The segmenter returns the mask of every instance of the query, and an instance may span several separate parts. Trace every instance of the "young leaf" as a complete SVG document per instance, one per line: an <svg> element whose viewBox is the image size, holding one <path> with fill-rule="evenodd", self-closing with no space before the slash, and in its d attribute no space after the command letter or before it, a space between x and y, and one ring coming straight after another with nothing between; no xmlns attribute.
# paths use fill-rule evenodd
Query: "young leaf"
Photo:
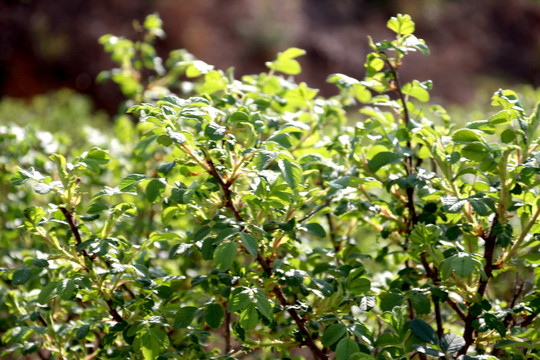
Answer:
<svg viewBox="0 0 540 360"><path fill-rule="evenodd" d="M387 26L389 29L402 36L412 34L415 29L415 25L411 18L411 16L406 14L398 14L397 17L393 17L387 22Z"/></svg>

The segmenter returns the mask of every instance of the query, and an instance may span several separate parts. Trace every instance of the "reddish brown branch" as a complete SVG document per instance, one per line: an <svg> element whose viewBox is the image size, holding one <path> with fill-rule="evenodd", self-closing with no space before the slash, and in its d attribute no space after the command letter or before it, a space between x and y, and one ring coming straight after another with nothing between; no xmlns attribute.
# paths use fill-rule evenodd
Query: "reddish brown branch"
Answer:
<svg viewBox="0 0 540 360"><path fill-rule="evenodd" d="M82 239L79 232L78 228L76 224L76 220L75 215L64 207L59 207L65 218L75 239L76 245L78 245L82 243ZM94 260L95 256L91 256L83 249L81 252L84 257L87 258L92 261ZM90 270L85 267L85 269L87 272Z"/></svg>
<svg viewBox="0 0 540 360"><path fill-rule="evenodd" d="M275 286L272 291L281 305L289 314L296 324L305 339L305 343L315 357L321 360L327 360L328 356L317 346L311 338L311 335L306 326L306 321L293 309L279 286ZM224 206L231 210L236 220L240 222L244 222L244 220L236 208L232 198L232 193L230 189L232 182L224 180L216 168L215 165L209 156L205 152L205 161L208 166L206 171L217 180L225 198ZM268 277L273 277L273 272L271 266L267 260L259 252L257 255L257 261L261 266Z"/></svg>

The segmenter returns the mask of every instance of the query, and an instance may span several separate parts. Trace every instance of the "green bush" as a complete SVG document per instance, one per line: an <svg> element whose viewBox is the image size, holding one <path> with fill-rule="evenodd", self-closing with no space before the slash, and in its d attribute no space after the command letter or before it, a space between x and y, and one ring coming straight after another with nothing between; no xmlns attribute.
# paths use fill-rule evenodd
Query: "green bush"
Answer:
<svg viewBox="0 0 540 360"><path fill-rule="evenodd" d="M338 87L339 95L324 99L306 84L293 81L302 68L297 60L305 51L291 47L267 64L269 72L235 79L232 70L223 72L178 50L165 62L156 57L152 42L162 34L160 18L152 14L143 24L148 33L140 43L108 35L101 40L120 67L102 75L117 82L134 104L129 111L140 119L135 128L124 119L116 127L117 146L106 149L95 147L70 159L54 153L41 172L22 167L11 177L12 184L25 186L19 201L29 192L28 184L47 200L36 201L24 211L20 249L4 255L2 305L9 316L3 320L5 354L20 356L34 352L57 359L241 359L311 358L322 359L540 359L539 321L540 303L538 262L540 205L538 131L540 104L532 113L521 105L515 92L501 89L492 96L495 113L461 127L455 125L442 107L429 104L430 81L400 82L399 69L407 54L416 50L428 56L426 43L414 36L414 22L405 14L390 19L387 26L397 34L393 41L371 42L363 81L336 73L327 79ZM190 89L191 96L180 97L171 89ZM361 118L356 123L349 115L357 110Z"/></svg>

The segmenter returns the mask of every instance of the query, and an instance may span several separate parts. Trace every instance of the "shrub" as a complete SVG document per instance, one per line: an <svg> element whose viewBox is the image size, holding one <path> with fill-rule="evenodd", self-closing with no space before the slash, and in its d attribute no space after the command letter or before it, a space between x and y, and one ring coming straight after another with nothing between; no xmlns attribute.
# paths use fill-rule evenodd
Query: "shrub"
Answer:
<svg viewBox="0 0 540 360"><path fill-rule="evenodd" d="M139 118L136 136L126 122L116 136L129 148L117 159L115 152L95 147L70 161L58 153L50 157L57 170L46 176L21 168L11 179L14 184L34 183L34 191L46 196L48 205L34 205L25 210L22 235L31 246L13 255L3 275L6 291L4 302L14 320L1 339L10 346L3 354L50 353L52 358L175 359L302 358L296 350L304 347L315 359L527 359L539 357L538 220L540 213L538 131L540 105L532 114L522 107L515 91L499 89L491 99L498 112L458 128L442 107L428 104L431 81L401 82L398 71L408 53L418 51L428 56L427 44L413 35L415 25L407 14L391 18L387 26L397 34L393 41L371 42L363 81L338 73L327 78L339 88L339 94L326 99L292 77L302 70L297 58L305 53L297 48L287 49L267 64L269 72L235 79L232 70L222 72L184 52L173 52L166 63L158 59L151 43L161 34L161 20L154 14L143 23L148 33L140 43L106 35L102 41L121 67L108 73L135 103L129 111ZM193 89L190 96L178 97L171 89ZM359 119L349 115L358 109Z"/></svg>

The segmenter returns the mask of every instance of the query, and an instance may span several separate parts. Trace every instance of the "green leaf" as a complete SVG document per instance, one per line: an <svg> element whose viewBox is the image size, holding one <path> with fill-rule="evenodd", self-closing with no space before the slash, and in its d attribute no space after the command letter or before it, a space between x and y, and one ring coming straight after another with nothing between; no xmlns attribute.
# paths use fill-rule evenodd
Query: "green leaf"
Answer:
<svg viewBox="0 0 540 360"><path fill-rule="evenodd" d="M55 282L51 282L44 286L40 292L38 296L37 300L39 304L44 305L50 300L52 296L56 294L57 283Z"/></svg>
<svg viewBox="0 0 540 360"><path fill-rule="evenodd" d="M506 336L506 331L507 331L506 327L502 321L494 315L487 313L483 315L483 316L487 326L489 329L493 329L497 331L502 337Z"/></svg>
<svg viewBox="0 0 540 360"><path fill-rule="evenodd" d="M69 278L68 279L64 279L60 281L59 281L58 285L57 292L63 300L67 300L71 299L75 290L75 282L73 279Z"/></svg>
<svg viewBox="0 0 540 360"><path fill-rule="evenodd" d="M334 292L334 287L328 282L324 280L315 278L311 278L312 281L316 286L322 293L323 295L327 297L331 296Z"/></svg>
<svg viewBox="0 0 540 360"><path fill-rule="evenodd" d="M400 155L396 153L383 151L376 154L372 159L368 161L368 169L374 173L384 166L391 164L395 164L401 162L402 159Z"/></svg>
<svg viewBox="0 0 540 360"><path fill-rule="evenodd" d="M238 251L238 246L236 242L226 242L217 246L214 252L214 259L216 266L219 270L225 271L229 269L234 261L236 257L237 249Z"/></svg>
<svg viewBox="0 0 540 360"><path fill-rule="evenodd" d="M181 134L183 133L173 131L171 128L167 128L167 134L170 140L177 144L182 144L186 142L187 140L184 134Z"/></svg>
<svg viewBox="0 0 540 360"><path fill-rule="evenodd" d="M86 324L78 328L76 332L76 339L80 340L85 339L88 334L90 330L90 326Z"/></svg>
<svg viewBox="0 0 540 360"><path fill-rule="evenodd" d="M239 317L239 322L243 329L247 331L252 330L257 326L259 319L255 304L254 303L250 303L244 311L243 310Z"/></svg>
<svg viewBox="0 0 540 360"><path fill-rule="evenodd" d="M25 283L29 280L31 273L30 268L29 268L25 266L25 267L15 270L12 276L12 283L15 285L21 285Z"/></svg>
<svg viewBox="0 0 540 360"><path fill-rule="evenodd" d="M477 161L481 161L487 158L490 154L489 155L489 150L484 144L480 143L472 143L467 145L462 148L461 153L464 157L470 160Z"/></svg>
<svg viewBox="0 0 540 360"><path fill-rule="evenodd" d="M363 276L365 274L365 270L361 267L351 270L347 278L347 287L352 293L356 295L360 295L364 294L369 291L370 291L371 287L371 281ZM395 294L387 293L391 297L387 299L388 300ZM382 308L385 305L381 304ZM398 296L402 297L401 295Z"/></svg>
<svg viewBox="0 0 540 360"><path fill-rule="evenodd" d="M423 345L413 344L413 348L420 353L428 355L439 358L444 357L445 354L436 349L429 346ZM460 360L462 360L461 358L460 356Z"/></svg>
<svg viewBox="0 0 540 360"><path fill-rule="evenodd" d="M359 347L357 342L352 339L348 338L342 338L344 339L340 340L336 348L336 355L335 360L350 360L352 357L352 355L360 351Z"/></svg>
<svg viewBox="0 0 540 360"><path fill-rule="evenodd" d="M413 307L417 314L421 315L424 314L429 314L431 311L431 302L429 298L425 295L417 292L418 293L413 294L410 299Z"/></svg>
<svg viewBox="0 0 540 360"><path fill-rule="evenodd" d="M476 268L476 264L469 254L461 252L449 258L451 259L451 266L458 276L464 278L470 275Z"/></svg>
<svg viewBox="0 0 540 360"><path fill-rule="evenodd" d="M303 226L305 227L307 232L313 235L321 238L325 238L327 235L325 230L320 224L316 223L310 223Z"/></svg>
<svg viewBox="0 0 540 360"><path fill-rule="evenodd" d="M271 321L273 318L273 308L270 301L269 300L266 296L261 290L257 289L255 293L256 307L260 314L264 316L267 319Z"/></svg>
<svg viewBox="0 0 540 360"><path fill-rule="evenodd" d="M155 203L159 201L163 198L165 192L166 186L166 181L163 177L158 179L152 179L148 184L146 187L146 193L145 191L146 199L151 203Z"/></svg>
<svg viewBox="0 0 540 360"><path fill-rule="evenodd" d="M230 115L230 116L228 120L230 122L249 122L250 118L248 114L245 112L241 111L237 111Z"/></svg>
<svg viewBox="0 0 540 360"><path fill-rule="evenodd" d="M191 323L195 316L199 310L197 307L190 306L186 306L179 309L176 315L173 327L176 329L183 328L187 328Z"/></svg>
<svg viewBox="0 0 540 360"><path fill-rule="evenodd" d="M382 311L391 311L393 308L402 304L404 300L404 298L402 295L394 293L384 293L380 295L380 307Z"/></svg>
<svg viewBox="0 0 540 360"><path fill-rule="evenodd" d="M442 336L440 345L442 350L447 353L455 354L464 347L466 343L463 337L460 336L452 333L447 333Z"/></svg>
<svg viewBox="0 0 540 360"><path fill-rule="evenodd" d="M453 133L452 138L453 141L460 144L467 144L473 142L484 142L484 140L476 131L469 129L459 129Z"/></svg>
<svg viewBox="0 0 540 360"><path fill-rule="evenodd" d="M123 179L120 183L119 186L120 191L125 192L132 190L137 184L143 180L147 179L147 176L142 174L131 174Z"/></svg>
<svg viewBox="0 0 540 360"><path fill-rule="evenodd" d="M214 141L220 140L225 137L227 131L226 127L220 125L216 123L213 122L208 124L205 130L205 136Z"/></svg>
<svg viewBox="0 0 540 360"><path fill-rule="evenodd" d="M230 299L228 302L228 309L230 312L234 312L243 310L251 303L251 299L248 293L246 292L238 292L240 293L235 293Z"/></svg>
<svg viewBox="0 0 540 360"><path fill-rule="evenodd" d="M17 167L17 172L10 180L10 182L14 185L21 185L28 181L29 180L34 180L38 182L46 178L38 171L37 171L32 167L31 167L27 170L25 170L19 167Z"/></svg>
<svg viewBox="0 0 540 360"><path fill-rule="evenodd" d="M249 254L255 258L257 258L258 251L258 247L257 240L253 234L242 232L241 231L240 236L243 244Z"/></svg>
<svg viewBox="0 0 540 360"><path fill-rule="evenodd" d="M205 317L206 323L211 327L209 328L215 329L220 327L223 321L224 317L224 312L223 308L220 304L216 303L211 303L206 309Z"/></svg>
<svg viewBox="0 0 540 360"><path fill-rule="evenodd" d="M323 346L328 347L332 346L334 343L338 342L341 338L345 336L347 332L347 329L345 325L341 323L336 323L338 324L333 324L327 327L324 332L321 339Z"/></svg>
<svg viewBox="0 0 540 360"><path fill-rule="evenodd" d="M101 149L96 146L82 156L81 163L83 163L91 170L95 172L99 171L99 166L105 165L110 161L110 157L107 151Z"/></svg>
<svg viewBox="0 0 540 360"><path fill-rule="evenodd" d="M502 142L508 144L508 143L512 143L515 140L516 136L515 131L514 133L513 129L507 129L503 131L500 136Z"/></svg>
<svg viewBox="0 0 540 360"><path fill-rule="evenodd" d="M266 66L273 70L281 72L285 74L292 75L298 75L301 71L301 67L299 63L295 58L304 55L305 51L301 49L297 48L290 48L281 53L278 53L276 61L266 63Z"/></svg>
<svg viewBox="0 0 540 360"><path fill-rule="evenodd" d="M145 360L155 360L159 356L163 349L168 347L169 341L167 334L162 330L157 328L151 327L142 332L139 332L136 339L139 346L142 351Z"/></svg>
<svg viewBox="0 0 540 360"><path fill-rule="evenodd" d="M298 165L286 159L281 159L278 161L278 165L281 171L282 176L289 186L294 190L295 190L302 181L302 168Z"/></svg>
<svg viewBox="0 0 540 360"><path fill-rule="evenodd" d="M265 170L272 162L276 160L279 155L279 152L269 151L267 151L263 150L258 153L254 160L255 168L260 171Z"/></svg>
<svg viewBox="0 0 540 360"><path fill-rule="evenodd" d="M415 30L415 25L410 15L404 14L398 14L397 17L393 17L387 22L387 26L389 29L402 36L412 34Z"/></svg>
<svg viewBox="0 0 540 360"><path fill-rule="evenodd" d="M49 266L49 262L45 259L34 259L32 262L33 265L37 267L43 268L47 268Z"/></svg>
<svg viewBox="0 0 540 360"><path fill-rule="evenodd" d="M411 320L410 325L409 325L413 333L417 336L422 340L426 342L434 345L438 345L438 337L436 333L430 325L424 321L418 318Z"/></svg>

